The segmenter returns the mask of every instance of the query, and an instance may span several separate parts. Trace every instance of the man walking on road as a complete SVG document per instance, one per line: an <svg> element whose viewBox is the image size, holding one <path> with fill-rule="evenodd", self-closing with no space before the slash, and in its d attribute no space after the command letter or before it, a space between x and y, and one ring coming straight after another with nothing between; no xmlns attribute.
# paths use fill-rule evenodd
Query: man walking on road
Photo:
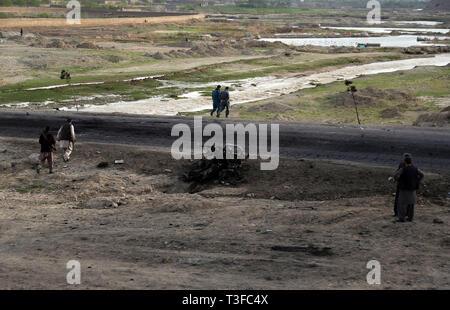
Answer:
<svg viewBox="0 0 450 310"><path fill-rule="evenodd" d="M58 132L57 137L57 141L59 141L59 144L61 148L63 148L64 152L63 157L64 162L66 162L70 160L70 156L72 152L75 140L76 140L74 127L71 119L67 119L67 122L63 125L61 127Z"/></svg>
<svg viewBox="0 0 450 310"><path fill-rule="evenodd" d="M221 87L219 84L212 92L213 109L212 110L210 114L212 116L215 111L217 111L217 116L219 116L220 110L220 91Z"/></svg>
<svg viewBox="0 0 450 310"><path fill-rule="evenodd" d="M399 222L404 222L406 216L408 221L412 221L414 216L414 206L416 202L416 191L419 187L420 183L424 176L422 172L414 166L412 165L412 161L411 157L406 157L404 162L405 166L397 171L394 176L395 180L398 180L399 189L398 208L398 212Z"/></svg>
<svg viewBox="0 0 450 310"><path fill-rule="evenodd" d="M39 141L41 148L38 167L37 168L37 173L40 173L40 170L47 160L49 168L49 174L53 173L53 152L54 150L55 152L56 148L55 146L56 142L53 136L50 132L50 128L47 126L40 136Z"/></svg>
<svg viewBox="0 0 450 310"><path fill-rule="evenodd" d="M217 117L220 117L220 113L225 109L226 109L226 116L228 119L230 106L229 87L226 87L224 91L220 93L220 99L221 103L220 105L220 109L218 113Z"/></svg>

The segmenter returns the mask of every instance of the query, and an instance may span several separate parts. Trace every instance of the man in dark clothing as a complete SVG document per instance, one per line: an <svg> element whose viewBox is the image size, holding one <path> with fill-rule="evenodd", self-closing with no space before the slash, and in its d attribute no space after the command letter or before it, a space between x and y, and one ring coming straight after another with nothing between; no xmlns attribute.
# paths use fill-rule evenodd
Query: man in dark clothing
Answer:
<svg viewBox="0 0 450 310"><path fill-rule="evenodd" d="M39 141L41 148L38 167L37 168L37 173L40 173L40 168L44 165L46 160L47 160L49 168L49 173L53 173L53 153L56 149L55 144L57 143L56 142L53 136L50 132L50 128L47 126L40 136Z"/></svg>
<svg viewBox="0 0 450 310"><path fill-rule="evenodd" d="M215 111L217 111L217 116L220 112L220 91L221 87L219 84L212 92L213 109L212 110L210 114L212 116Z"/></svg>
<svg viewBox="0 0 450 310"><path fill-rule="evenodd" d="M225 109L226 109L226 116L228 119L230 105L229 88L230 87L226 87L224 91L220 93L220 100L221 104L220 109L218 113L217 117L220 117L220 113Z"/></svg>
<svg viewBox="0 0 450 310"><path fill-rule="evenodd" d="M400 188L399 189L399 184L397 181L396 186L396 192L394 204L394 215L395 217L398 216L398 200ZM404 153L402 159L402 160L399 165L397 171L404 167L405 165L405 158L409 157L410 158L411 158L411 154L407 153Z"/></svg>
<svg viewBox="0 0 450 310"><path fill-rule="evenodd" d="M406 157L404 167L398 170L394 176L394 177L398 182L399 189L398 208L398 212L399 222L404 222L406 216L408 221L412 221L414 216L414 206L416 202L416 191L419 187L420 183L425 175L418 169L412 165L412 161L411 157Z"/></svg>

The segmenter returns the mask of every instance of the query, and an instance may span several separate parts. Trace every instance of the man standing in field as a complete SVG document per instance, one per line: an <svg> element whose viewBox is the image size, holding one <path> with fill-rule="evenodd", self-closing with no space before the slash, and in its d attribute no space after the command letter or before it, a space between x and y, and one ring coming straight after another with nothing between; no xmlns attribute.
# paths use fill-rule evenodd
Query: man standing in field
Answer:
<svg viewBox="0 0 450 310"><path fill-rule="evenodd" d="M67 122L63 125L61 127L58 132L57 137L57 141L59 141L59 144L61 148L63 148L64 152L63 157L64 162L65 162L69 161L71 153L72 153L73 147L75 140L76 140L74 127L71 119L67 119Z"/></svg>
<svg viewBox="0 0 450 310"><path fill-rule="evenodd" d="M399 187L399 183L397 181L396 184L396 192L394 204L394 215L395 217L398 216L398 201L400 189ZM411 154L407 153L404 153L402 159L402 160L399 165L397 171L404 167L405 167L405 160L407 157L411 157Z"/></svg>
<svg viewBox="0 0 450 310"><path fill-rule="evenodd" d="M404 161L405 166L397 171L394 177L398 181L399 189L398 208L398 212L399 222L404 222L406 216L408 221L412 221L414 216L414 206L416 202L416 191L419 187L419 185L424 176L422 172L414 166L412 165L412 161L411 157L406 157Z"/></svg>
<svg viewBox="0 0 450 310"><path fill-rule="evenodd" d="M221 87L219 84L212 92L213 109L212 110L210 114L212 116L215 111L217 111L217 117L219 116L220 110L220 91Z"/></svg>
<svg viewBox="0 0 450 310"><path fill-rule="evenodd" d="M217 117L220 117L220 113L225 109L226 109L226 115L227 119L229 115L230 104L229 87L226 87L224 91L220 93L220 96L221 106L219 111Z"/></svg>
<svg viewBox="0 0 450 310"><path fill-rule="evenodd" d="M49 174L53 173L53 153L56 149L55 144L57 143L56 142L53 136L50 132L50 128L47 126L40 136L39 141L41 148L38 167L37 168L37 173L40 173L40 170L45 163L46 159L47 160L49 168Z"/></svg>

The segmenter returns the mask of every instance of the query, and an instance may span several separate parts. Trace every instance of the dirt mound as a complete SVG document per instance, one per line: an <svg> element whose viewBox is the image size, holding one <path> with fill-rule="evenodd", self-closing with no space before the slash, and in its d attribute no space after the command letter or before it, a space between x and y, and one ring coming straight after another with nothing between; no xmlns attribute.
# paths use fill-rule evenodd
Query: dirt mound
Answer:
<svg viewBox="0 0 450 310"><path fill-rule="evenodd" d="M385 109L380 112L382 118L393 118L401 116L401 115L396 107L392 108L389 108Z"/></svg>
<svg viewBox="0 0 450 310"><path fill-rule="evenodd" d="M445 108L440 111L441 112L450 112L450 106L449 106Z"/></svg>
<svg viewBox="0 0 450 310"><path fill-rule="evenodd" d="M182 48L184 49L175 49L168 52L159 52L151 56L157 59L171 58L190 57L220 56L239 55L250 55L256 52L254 52L253 48L282 47L286 47L286 45L281 43L276 43L261 41L250 38L246 38L238 40L211 40L188 42L187 41L169 44L166 46Z"/></svg>
<svg viewBox="0 0 450 310"><path fill-rule="evenodd" d="M320 53L330 54L345 53L360 53L361 51L362 50L355 47L338 46L334 47L326 47L318 46L307 45L303 46L294 47L297 52Z"/></svg>
<svg viewBox="0 0 450 310"><path fill-rule="evenodd" d="M394 89L377 89L369 87L358 91L354 94L357 104L369 106L382 105L386 104L384 100L409 101L416 101L415 97L405 92ZM354 104L353 99L350 93L346 92L342 92L335 94L328 97L328 103L337 106L348 106Z"/></svg>
<svg viewBox="0 0 450 310"><path fill-rule="evenodd" d="M446 53L450 52L450 46L411 46L413 47L408 47L403 49L402 52L406 54L418 55L423 54L431 54Z"/></svg>
<svg viewBox="0 0 450 310"><path fill-rule="evenodd" d="M425 126L438 127L450 127L450 106L445 108L438 113L431 113L421 114L412 125L417 126L423 127Z"/></svg>
<svg viewBox="0 0 450 310"><path fill-rule="evenodd" d="M295 120L295 117L287 116L288 115L277 114L273 119L273 120L282 121L288 121Z"/></svg>
<svg viewBox="0 0 450 310"><path fill-rule="evenodd" d="M247 110L251 112L285 112L294 111L295 109L290 106L286 104L281 103L277 103L271 102L272 103L267 103L259 105L250 106Z"/></svg>
<svg viewBox="0 0 450 310"><path fill-rule="evenodd" d="M53 39L44 47L49 48L68 48L69 46L65 41L57 39Z"/></svg>
<svg viewBox="0 0 450 310"><path fill-rule="evenodd" d="M96 45L92 43L88 42L83 42L83 43L76 45L76 48L93 49L97 49L100 48Z"/></svg>
<svg viewBox="0 0 450 310"><path fill-rule="evenodd" d="M46 38L40 35L35 35L22 38L19 37L19 39L24 40L29 43L30 46L35 47L53 48L68 49L73 49L77 48L86 49L100 49L100 47L90 42L80 42L73 40L51 39L50 41Z"/></svg>
<svg viewBox="0 0 450 310"><path fill-rule="evenodd" d="M11 31L0 31L0 38L7 39L15 37L20 37L20 33L19 32Z"/></svg>

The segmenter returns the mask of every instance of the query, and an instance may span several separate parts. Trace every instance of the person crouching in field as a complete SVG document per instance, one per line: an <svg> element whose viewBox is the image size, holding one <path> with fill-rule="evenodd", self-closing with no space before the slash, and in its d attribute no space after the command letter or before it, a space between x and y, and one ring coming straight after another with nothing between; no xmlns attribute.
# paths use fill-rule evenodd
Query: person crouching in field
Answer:
<svg viewBox="0 0 450 310"><path fill-rule="evenodd" d="M406 216L408 221L412 221L414 216L414 206L416 202L416 191L419 187L420 183L424 177L424 174L412 164L412 158L407 156L404 160L404 167L398 170L394 175L394 179L398 181L399 190L398 205L398 211L399 222L404 222Z"/></svg>
<svg viewBox="0 0 450 310"><path fill-rule="evenodd" d="M71 119L67 119L67 122L63 125L61 127L58 132L57 137L57 141L59 141L59 145L64 151L63 158L64 162L65 162L69 161L71 153L72 153L73 147L75 140L76 140L74 127Z"/></svg>
<svg viewBox="0 0 450 310"><path fill-rule="evenodd" d="M56 149L55 144L57 143L56 142L53 136L50 132L50 128L47 126L40 136L39 141L41 148L38 167L37 168L37 173L40 173L40 170L47 160L49 168L49 173L53 173L53 153Z"/></svg>

